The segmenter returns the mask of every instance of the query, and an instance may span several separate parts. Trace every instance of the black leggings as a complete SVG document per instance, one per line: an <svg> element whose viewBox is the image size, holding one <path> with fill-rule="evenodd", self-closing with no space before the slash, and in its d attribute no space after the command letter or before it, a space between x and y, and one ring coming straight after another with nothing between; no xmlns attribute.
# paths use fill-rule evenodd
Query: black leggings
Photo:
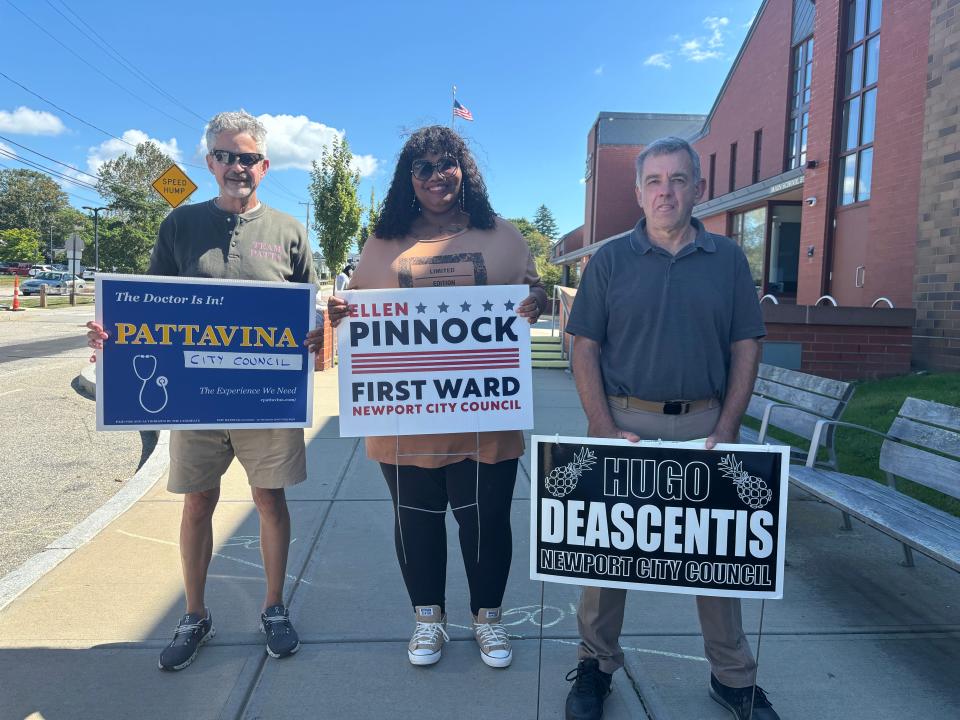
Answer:
<svg viewBox="0 0 960 720"><path fill-rule="evenodd" d="M497 608L501 606L512 557L512 541L510 511L518 460L514 459L493 464L464 460L444 467L432 469L403 465L380 464L393 500L395 519L395 542L398 559L411 602L414 606L437 605L444 609L447 551L445 524L448 503L459 525L459 539L469 586L471 611L476 616L481 608Z"/></svg>

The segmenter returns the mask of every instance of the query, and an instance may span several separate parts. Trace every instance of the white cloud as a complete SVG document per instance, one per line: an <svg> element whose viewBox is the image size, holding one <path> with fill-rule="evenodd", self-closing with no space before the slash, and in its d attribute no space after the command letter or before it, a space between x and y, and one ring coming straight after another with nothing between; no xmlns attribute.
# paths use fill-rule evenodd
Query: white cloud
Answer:
<svg viewBox="0 0 960 720"><path fill-rule="evenodd" d="M594 69L593 73L598 76L602 75L604 71L604 65L600 65Z"/></svg>
<svg viewBox="0 0 960 720"><path fill-rule="evenodd" d="M585 185L586 181L586 179L584 178L580 178L579 180L579 184L581 185Z"/></svg>
<svg viewBox="0 0 960 720"><path fill-rule="evenodd" d="M33 135L59 135L67 130L59 117L48 112L33 110L21 105L12 112L0 110L0 131L14 134Z"/></svg>
<svg viewBox="0 0 960 720"><path fill-rule="evenodd" d="M671 69L671 64L669 61L669 55L666 53L657 53L648 57L643 64L646 66L651 66L660 67L666 69Z"/></svg>
<svg viewBox="0 0 960 720"><path fill-rule="evenodd" d="M724 42L723 33L723 28L729 24L729 19L726 17L711 17L704 18L703 23L711 32L711 36L707 41L707 46L713 48L722 47Z"/></svg>
<svg viewBox="0 0 960 720"><path fill-rule="evenodd" d="M134 146L148 141L154 144L163 152L178 162L182 155L175 137L165 141L150 138L143 130L131 129L123 133L122 140L112 139L106 141L97 146L89 148L87 158L87 168L90 173L95 174L104 163L118 157L124 153L132 153L133 149L127 143Z"/></svg>
<svg viewBox="0 0 960 720"><path fill-rule="evenodd" d="M13 150L8 146L1 142L0 143L0 151L3 151L9 153L13 153Z"/></svg>
<svg viewBox="0 0 960 720"><path fill-rule="evenodd" d="M311 161L320 159L323 149L331 143L334 137L343 139L346 132L312 120L304 115L279 115L263 114L257 117L267 129L267 145L272 170L290 169L311 170ZM354 155L352 165L363 177L371 176L377 169L379 164L377 158L371 155Z"/></svg>

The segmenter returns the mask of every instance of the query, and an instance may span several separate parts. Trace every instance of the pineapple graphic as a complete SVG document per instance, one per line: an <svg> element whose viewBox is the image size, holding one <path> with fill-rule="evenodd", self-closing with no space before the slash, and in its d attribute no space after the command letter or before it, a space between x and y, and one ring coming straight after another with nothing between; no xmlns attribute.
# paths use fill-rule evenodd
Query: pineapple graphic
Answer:
<svg viewBox="0 0 960 720"><path fill-rule="evenodd" d="M771 490L763 479L751 475L742 469L742 462L738 462L734 454L729 454L722 459L718 467L722 472L724 476L733 481L736 487L739 498L749 507L755 510L763 508L772 498L773 494Z"/></svg>
<svg viewBox="0 0 960 720"><path fill-rule="evenodd" d="M558 498L562 498L569 494L575 489L580 478L584 472L592 468L596 461L595 453L585 447L581 447L580 451L574 455L574 461L563 466L555 467L545 480L545 487L550 494Z"/></svg>

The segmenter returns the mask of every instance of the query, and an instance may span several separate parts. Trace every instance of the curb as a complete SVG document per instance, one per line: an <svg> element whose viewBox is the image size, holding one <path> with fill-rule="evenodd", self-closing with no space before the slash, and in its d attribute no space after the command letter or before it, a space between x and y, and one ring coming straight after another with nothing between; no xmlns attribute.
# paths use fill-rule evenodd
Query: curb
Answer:
<svg viewBox="0 0 960 720"><path fill-rule="evenodd" d="M156 446L150 456L135 474L117 493L61 537L53 541L37 554L0 579L0 611L74 552L92 539L111 522L138 501L160 478L169 466L169 431L161 431ZM91 364L78 374L77 381L82 389L94 396L96 389L94 368Z"/></svg>

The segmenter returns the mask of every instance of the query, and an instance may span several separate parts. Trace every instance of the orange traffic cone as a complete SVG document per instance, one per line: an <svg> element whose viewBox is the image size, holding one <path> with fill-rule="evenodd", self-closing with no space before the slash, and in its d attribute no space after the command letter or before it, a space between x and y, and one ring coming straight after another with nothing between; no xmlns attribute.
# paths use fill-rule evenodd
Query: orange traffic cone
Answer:
<svg viewBox="0 0 960 720"><path fill-rule="evenodd" d="M20 307L19 296L19 275L14 275L13 299L13 303L10 309L12 311L21 311L25 309Z"/></svg>

